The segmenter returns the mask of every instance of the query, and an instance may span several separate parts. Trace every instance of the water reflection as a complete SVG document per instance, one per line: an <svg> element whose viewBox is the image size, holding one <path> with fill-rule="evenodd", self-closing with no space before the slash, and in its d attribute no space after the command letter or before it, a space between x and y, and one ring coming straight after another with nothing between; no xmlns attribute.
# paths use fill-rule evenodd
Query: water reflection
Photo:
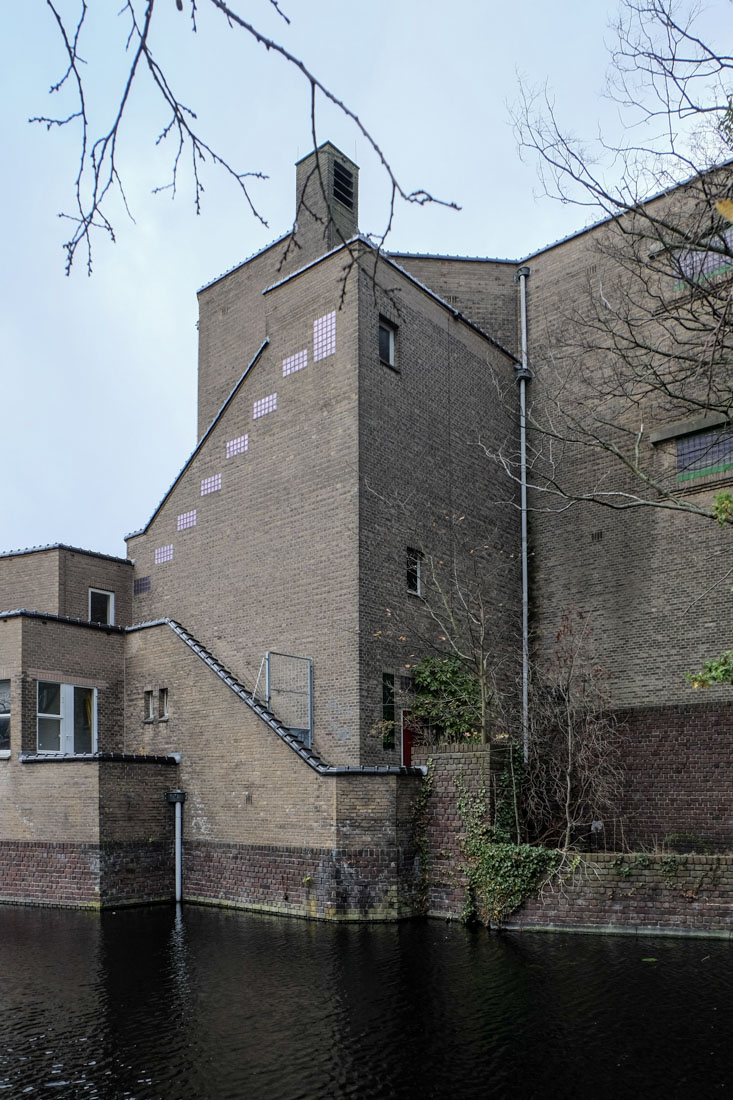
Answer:
<svg viewBox="0 0 733 1100"><path fill-rule="evenodd" d="M731 949L724 941L529 935L498 937L436 922L383 926L333 926L196 907L144 909L102 914L0 907L0 1096L75 1097L103 1100L288 1100L320 1098L627 1097L708 1097L733 1088L733 1055L729 1049L733 1013L728 992Z"/></svg>

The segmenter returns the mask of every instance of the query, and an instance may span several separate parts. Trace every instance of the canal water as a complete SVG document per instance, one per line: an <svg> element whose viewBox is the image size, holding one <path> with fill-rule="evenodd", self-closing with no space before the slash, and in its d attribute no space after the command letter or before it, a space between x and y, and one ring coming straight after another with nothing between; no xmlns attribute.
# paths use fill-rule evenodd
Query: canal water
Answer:
<svg viewBox="0 0 733 1100"><path fill-rule="evenodd" d="M104 1100L311 1100L315 1098L543 1098L708 1097L733 1094L733 950L726 941L532 934L497 935L437 921L343 927L198 907L137 909L104 914L0 906L0 1098L100 1098Z"/></svg>

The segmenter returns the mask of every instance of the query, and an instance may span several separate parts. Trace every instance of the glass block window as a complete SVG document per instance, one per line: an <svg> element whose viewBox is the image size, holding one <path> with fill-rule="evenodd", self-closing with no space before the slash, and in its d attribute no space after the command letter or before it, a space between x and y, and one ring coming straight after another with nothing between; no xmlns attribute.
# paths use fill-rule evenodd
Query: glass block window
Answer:
<svg viewBox="0 0 733 1100"><path fill-rule="evenodd" d="M196 526L197 518L197 509L192 510L178 515L177 520L177 530L180 531Z"/></svg>
<svg viewBox="0 0 733 1100"><path fill-rule="evenodd" d="M721 430L704 432L682 437L677 440L677 480L681 481L708 474L718 473L733 469L733 429L728 428Z"/></svg>
<svg viewBox="0 0 733 1100"><path fill-rule="evenodd" d="M156 548L154 555L155 564L161 564L173 560L173 545L167 545L162 547Z"/></svg>
<svg viewBox="0 0 733 1100"><path fill-rule="evenodd" d="M254 402L253 411L253 418L259 418L277 409L277 394L275 393Z"/></svg>
<svg viewBox="0 0 733 1100"><path fill-rule="evenodd" d="M248 433L226 443L226 457L230 458L242 453L247 452L248 448Z"/></svg>
<svg viewBox="0 0 733 1100"><path fill-rule="evenodd" d="M150 576L142 576L144 577L135 578L133 586L133 594L137 596L145 593L151 591L151 580Z"/></svg>
<svg viewBox="0 0 733 1100"><path fill-rule="evenodd" d="M708 239L708 247L681 250L675 255L681 277L689 282L700 282L733 268L733 225L722 232Z"/></svg>
<svg viewBox="0 0 733 1100"><path fill-rule="evenodd" d="M336 312L332 312L314 321L314 361L318 361L335 353L336 349Z"/></svg>
<svg viewBox="0 0 733 1100"><path fill-rule="evenodd" d="M202 479L201 484L201 496L221 490L222 476L220 473L215 475Z"/></svg>
<svg viewBox="0 0 733 1100"><path fill-rule="evenodd" d="M308 364L308 354L307 349L305 349L283 360L282 369L283 378L297 371L304 369Z"/></svg>

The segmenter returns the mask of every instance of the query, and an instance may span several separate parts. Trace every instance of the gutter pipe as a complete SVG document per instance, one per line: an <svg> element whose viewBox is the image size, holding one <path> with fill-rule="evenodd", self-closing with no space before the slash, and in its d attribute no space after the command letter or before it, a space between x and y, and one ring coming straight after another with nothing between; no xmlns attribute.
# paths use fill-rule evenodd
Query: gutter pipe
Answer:
<svg viewBox="0 0 733 1100"><path fill-rule="evenodd" d="M178 788L177 790L166 792L165 799L167 803L175 805L175 838L174 842L175 850L175 900L179 904L182 898L182 806L186 799L186 793Z"/></svg>
<svg viewBox="0 0 733 1100"><path fill-rule="evenodd" d="M527 499L526 387L532 376L528 363L527 308L527 294L526 283L530 273L528 265L518 268L515 280L519 282L520 291L521 347L521 366L516 369L516 377L519 383L520 423L520 485L521 541L522 607L522 708L521 712L523 761L527 764L529 752L529 636L528 547Z"/></svg>

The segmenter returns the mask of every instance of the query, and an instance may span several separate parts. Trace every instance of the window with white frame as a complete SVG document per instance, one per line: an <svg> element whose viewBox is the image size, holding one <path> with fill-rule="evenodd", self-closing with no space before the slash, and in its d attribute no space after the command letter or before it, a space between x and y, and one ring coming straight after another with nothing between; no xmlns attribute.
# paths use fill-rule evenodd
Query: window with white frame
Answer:
<svg viewBox="0 0 733 1100"><path fill-rule="evenodd" d="M37 748L40 753L83 754L95 752L97 744L97 689L55 682L37 681Z"/></svg>
<svg viewBox="0 0 733 1100"><path fill-rule="evenodd" d="M154 694L152 690L146 690L144 693L144 721L151 722L155 720L154 705Z"/></svg>
<svg viewBox="0 0 733 1100"><path fill-rule="evenodd" d="M407 589L408 593L420 596L422 593L422 568L423 556L421 552L412 548L407 548L406 555L406 573Z"/></svg>
<svg viewBox="0 0 733 1100"><path fill-rule="evenodd" d="M114 625L114 592L89 588L89 605L88 609L90 622L108 625Z"/></svg>
<svg viewBox="0 0 733 1100"><path fill-rule="evenodd" d="M10 749L10 722L11 718L10 701L10 680L0 680L0 752L8 753Z"/></svg>
<svg viewBox="0 0 733 1100"><path fill-rule="evenodd" d="M168 720L168 688L160 688L158 694L158 716L160 720Z"/></svg>
<svg viewBox="0 0 733 1100"><path fill-rule="evenodd" d="M396 326L387 319L380 316L378 333L379 337L379 354L380 362L396 370Z"/></svg>

